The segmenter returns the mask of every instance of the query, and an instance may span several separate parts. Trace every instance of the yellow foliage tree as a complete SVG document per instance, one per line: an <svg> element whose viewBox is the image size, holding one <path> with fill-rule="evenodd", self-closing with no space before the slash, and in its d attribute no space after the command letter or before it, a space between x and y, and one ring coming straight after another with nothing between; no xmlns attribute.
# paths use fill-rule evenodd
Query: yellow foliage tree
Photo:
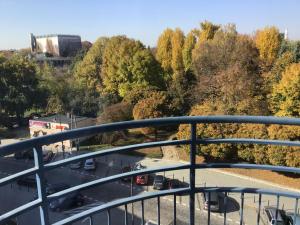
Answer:
<svg viewBox="0 0 300 225"><path fill-rule="evenodd" d="M200 138L231 138L235 134L238 129L238 124L197 124L197 136ZM231 144L210 144L208 145L199 145L197 149L198 149L198 154L202 155L209 159L211 158L221 160L228 160L237 158L236 150L235 146ZM219 102L214 103L208 102L198 105L194 106L191 111L190 116L197 116L218 115L222 115L223 113L219 108ZM179 128L177 135L178 139L190 139L190 126L185 124L181 124ZM184 148L188 151L189 149L188 147Z"/></svg>
<svg viewBox="0 0 300 225"><path fill-rule="evenodd" d="M281 39L279 31L276 27L272 26L273 27L267 27L263 29L256 32L255 38L255 42L257 47L259 51L260 57L263 63L267 68L273 64L276 59L277 58L281 43Z"/></svg>
<svg viewBox="0 0 300 225"><path fill-rule="evenodd" d="M279 83L273 86L272 96L271 103L273 111L277 116L300 117L300 63L295 63L287 67L285 71L282 75L282 77Z"/></svg>
<svg viewBox="0 0 300 225"><path fill-rule="evenodd" d="M192 63L192 52L195 46L196 42L196 40L195 31L192 31L188 33L185 39L183 48L182 53L183 60L185 71L187 71L191 69Z"/></svg>
<svg viewBox="0 0 300 225"><path fill-rule="evenodd" d="M162 34L160 36L157 43L157 47L156 56L157 60L161 63L162 68L170 75L172 74L172 42L173 30L168 28L169 29L164 30Z"/></svg>
<svg viewBox="0 0 300 225"><path fill-rule="evenodd" d="M300 148L298 147L282 146L275 146L270 145L269 147L268 145L267 155L269 162L274 165L280 165L296 167L300 167L300 157L299 159L300 152ZM300 127L298 126L275 125L274 125L270 125L268 128L268 132L269 136L270 139L285 140L299 140L300 136Z"/></svg>
<svg viewBox="0 0 300 225"><path fill-rule="evenodd" d="M174 74L183 73L184 71L184 67L182 54L185 37L184 38L184 33L178 28L177 27L173 33L171 40L172 50L172 58L171 63L172 69Z"/></svg>
<svg viewBox="0 0 300 225"><path fill-rule="evenodd" d="M199 38L199 42L201 43L208 40L213 39L216 32L220 27L219 25L216 25L208 21L205 21L200 24L201 28Z"/></svg>

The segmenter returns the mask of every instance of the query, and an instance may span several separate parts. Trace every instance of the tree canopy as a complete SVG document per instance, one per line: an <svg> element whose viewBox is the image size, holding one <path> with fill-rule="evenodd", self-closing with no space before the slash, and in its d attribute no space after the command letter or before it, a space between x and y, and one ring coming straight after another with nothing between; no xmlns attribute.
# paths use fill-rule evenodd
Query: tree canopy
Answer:
<svg viewBox="0 0 300 225"><path fill-rule="evenodd" d="M162 88L164 84L161 71L160 66L149 49L144 46L140 41L136 41L123 36L110 37L105 49L103 57L103 63L101 72L101 76L103 83L103 92L110 92L115 93L122 97L123 97L131 90L132 90L138 86L146 86L150 85Z"/></svg>
<svg viewBox="0 0 300 225"><path fill-rule="evenodd" d="M267 27L263 29L256 32L255 41L256 45L259 50L259 54L262 61L266 67L267 67L271 66L274 62L276 58L277 58L281 43L281 39L279 31L276 27L272 26L274 27Z"/></svg>

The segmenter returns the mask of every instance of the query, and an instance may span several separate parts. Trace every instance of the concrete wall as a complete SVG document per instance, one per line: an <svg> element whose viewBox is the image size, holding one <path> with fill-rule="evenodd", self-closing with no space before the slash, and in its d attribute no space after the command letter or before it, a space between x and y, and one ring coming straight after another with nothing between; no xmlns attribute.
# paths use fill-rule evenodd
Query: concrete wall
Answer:
<svg viewBox="0 0 300 225"><path fill-rule="evenodd" d="M56 36L52 37L44 37L36 38L36 51L39 53L49 53L53 55L54 56L59 56L59 44L58 37Z"/></svg>
<svg viewBox="0 0 300 225"><path fill-rule="evenodd" d="M75 56L78 51L82 48L80 36L64 35L55 35L57 36L52 36L46 37L48 36L35 37L36 41L36 47L35 51L38 53L48 53L52 55L53 56L68 57Z"/></svg>

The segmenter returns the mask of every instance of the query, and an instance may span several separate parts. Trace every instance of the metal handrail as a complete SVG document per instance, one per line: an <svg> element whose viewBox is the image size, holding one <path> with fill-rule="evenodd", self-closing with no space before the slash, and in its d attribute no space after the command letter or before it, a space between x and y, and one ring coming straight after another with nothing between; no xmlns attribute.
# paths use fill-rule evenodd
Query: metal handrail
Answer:
<svg viewBox="0 0 300 225"><path fill-rule="evenodd" d="M4 178L0 179L0 185L3 185L25 176L36 174L38 194L38 199L10 211L0 216L0 223L23 213L35 207L40 207L41 224L45 225L49 225L48 204L51 199L57 198L66 194L117 180L122 178L151 173L174 170L188 169L190 173L189 188L144 194L114 201L99 207L94 208L57 222L55 225L61 224L67 224L91 214L118 206L122 204L126 205L132 202L145 200L145 199L167 195L173 195L176 200L176 194L184 193L189 195L189 199L190 225L194 225L195 211L195 194L199 192L221 191L226 193L233 192L237 192L241 193L242 200L244 193L252 193L265 194L276 195L279 203L279 196L283 196L295 198L297 203L300 196L298 193L271 191L249 188L197 188L195 184L195 175L196 169L211 168L236 168L259 169L286 172L300 173L300 169L281 166L260 165L250 164L213 163L203 164L196 164L195 158L197 145L202 145L226 143L237 144L255 144L289 146L300 146L300 141L235 138L216 139L206 138L198 139L196 132L196 125L202 123L243 123L293 125L300 126L300 119L294 118L284 118L257 116L198 116L194 117L180 117L164 118L135 121L128 121L89 127L67 131L47 136L39 137L13 144L0 147L0 156L5 156L26 149L34 148L34 152L35 166L34 167ZM136 171L112 176L99 179L69 188L51 195L46 196L45 190L46 186L44 176L45 172L68 164L90 158L103 156L133 150L161 146L168 146L170 145L190 145L190 162L187 164ZM175 124L189 124L191 129L190 134L190 139L184 140L162 141L145 143L112 148L97 152L89 153L51 163L44 164L42 154L42 146L70 139L74 139L112 131L153 126L173 125ZM241 225L243 212L241 211ZM226 220L226 213L223 218Z"/></svg>

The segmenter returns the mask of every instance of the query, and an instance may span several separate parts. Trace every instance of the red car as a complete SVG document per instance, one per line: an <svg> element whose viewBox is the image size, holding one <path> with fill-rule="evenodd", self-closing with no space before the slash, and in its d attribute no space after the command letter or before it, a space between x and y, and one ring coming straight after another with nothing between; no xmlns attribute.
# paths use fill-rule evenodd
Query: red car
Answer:
<svg viewBox="0 0 300 225"><path fill-rule="evenodd" d="M149 176L147 175L138 175L136 178L136 184L141 185L147 185L148 184L148 180Z"/></svg>

